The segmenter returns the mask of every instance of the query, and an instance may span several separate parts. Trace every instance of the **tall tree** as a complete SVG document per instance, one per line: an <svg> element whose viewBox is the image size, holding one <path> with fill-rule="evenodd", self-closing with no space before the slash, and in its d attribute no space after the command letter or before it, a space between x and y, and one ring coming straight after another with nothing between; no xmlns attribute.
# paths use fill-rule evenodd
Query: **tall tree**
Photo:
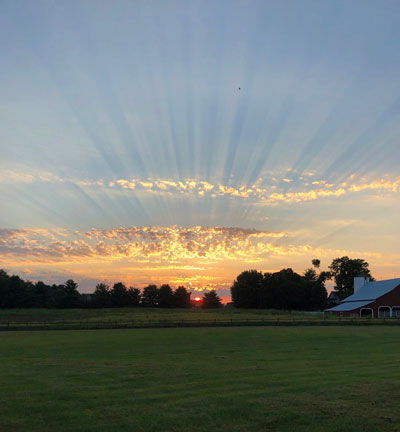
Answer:
<svg viewBox="0 0 400 432"><path fill-rule="evenodd" d="M140 305L141 298L141 294L139 289L137 288L130 287L127 292L128 298L128 306L132 307L136 307Z"/></svg>
<svg viewBox="0 0 400 432"><path fill-rule="evenodd" d="M66 294L64 285L59 285L53 284L49 289L50 296L52 307L57 308L62 308L66 307L65 302Z"/></svg>
<svg viewBox="0 0 400 432"><path fill-rule="evenodd" d="M288 268L274 273L268 273L264 275L262 297L263 301L261 306L268 308L288 310L298 310L304 308L305 299L305 295L302 283L302 277L290 268Z"/></svg>
<svg viewBox="0 0 400 432"><path fill-rule="evenodd" d="M330 278L330 272L320 272L318 275L315 270L310 268L305 271L303 277L304 286L305 292L305 296L306 300L304 310L320 310L324 305L326 301L327 297L327 292L325 286L325 281Z"/></svg>
<svg viewBox="0 0 400 432"><path fill-rule="evenodd" d="M26 295L26 285L25 281L16 275L11 275L6 282L5 287L6 287L3 300L6 308L27 307L26 300L27 302Z"/></svg>
<svg viewBox="0 0 400 432"><path fill-rule="evenodd" d="M321 261L318 259L313 259L312 262L313 266L318 269L320 267Z"/></svg>
<svg viewBox="0 0 400 432"><path fill-rule="evenodd" d="M75 308L80 306L80 295L77 289L78 288L78 284L71 279L68 279L63 286L65 295L61 304L61 307L66 308Z"/></svg>
<svg viewBox="0 0 400 432"><path fill-rule="evenodd" d="M111 306L111 292L108 284L102 283L98 283L95 288L95 290L92 297L92 303L94 307L102 308L106 308Z"/></svg>
<svg viewBox="0 0 400 432"><path fill-rule="evenodd" d="M51 306L50 299L50 295L49 288L44 282L40 281L38 281L35 285L35 291L37 306L35 307L43 307L47 308Z"/></svg>
<svg viewBox="0 0 400 432"><path fill-rule="evenodd" d="M202 302L202 307L205 308L217 308L222 307L221 298L216 294L218 293L214 290L210 290L212 291L207 292L203 295Z"/></svg>
<svg viewBox="0 0 400 432"><path fill-rule="evenodd" d="M4 308L8 307L6 298L8 293L8 287L9 277L10 277L7 272L1 269L0 270L0 308Z"/></svg>
<svg viewBox="0 0 400 432"><path fill-rule="evenodd" d="M158 299L159 291L156 285L148 285L148 286L144 288L142 294L141 299L141 303L143 306L150 307L156 307L158 304Z"/></svg>
<svg viewBox="0 0 400 432"><path fill-rule="evenodd" d="M1 284L9 280L10 277L6 271L2 269L0 269L0 284Z"/></svg>
<svg viewBox="0 0 400 432"><path fill-rule="evenodd" d="M159 288L158 297L158 306L164 308L173 307L174 300L173 297L173 292L171 288L168 284L164 284Z"/></svg>
<svg viewBox="0 0 400 432"><path fill-rule="evenodd" d="M250 270L244 271L238 275L231 288L231 294L233 303L235 307L246 308L255 308L259 307L260 299L260 292L262 288L263 274L256 270Z"/></svg>
<svg viewBox="0 0 400 432"><path fill-rule="evenodd" d="M335 288L338 292L341 300L354 293L354 277L361 276L369 277L372 280L374 280L371 275L368 263L362 259L352 259L346 256L334 259L329 267L331 274L335 281Z"/></svg>
<svg viewBox="0 0 400 432"><path fill-rule="evenodd" d="M126 286L121 282L119 282L114 284L112 289L111 292L111 302L112 306L117 307L122 307L127 306L128 300L128 295Z"/></svg>
<svg viewBox="0 0 400 432"><path fill-rule="evenodd" d="M322 272L318 274L315 269L310 269L306 270L303 276L296 273L290 268L286 268L274 273L267 273L263 274L255 270L242 272L238 277L231 289L233 302L236 307L277 309L284 310L321 310L327 295L324 283L329 274L328 272Z"/></svg>
<svg viewBox="0 0 400 432"><path fill-rule="evenodd" d="M173 295L174 305L176 307L183 308L187 308L191 307L191 292L188 292L186 288L182 286L179 286L175 291Z"/></svg>

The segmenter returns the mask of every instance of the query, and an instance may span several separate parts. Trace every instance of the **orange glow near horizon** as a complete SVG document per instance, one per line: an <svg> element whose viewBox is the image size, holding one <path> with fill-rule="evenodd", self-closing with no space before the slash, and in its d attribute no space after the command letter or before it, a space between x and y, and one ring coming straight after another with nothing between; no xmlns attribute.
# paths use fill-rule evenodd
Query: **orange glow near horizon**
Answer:
<svg viewBox="0 0 400 432"><path fill-rule="evenodd" d="M33 6L21 8L19 2L8 1L1 16L6 24L1 63L0 170L0 268L27 280L58 284L72 278L84 293L92 292L100 281L112 286L116 282L141 289L149 284L187 287L193 298L215 289L220 298L229 298L232 282L245 270L276 272L289 267L299 274L312 267L312 259L321 260L321 271L327 271L333 259L346 256L367 261L373 277L378 280L400 277L400 176L399 67L396 46L400 47L399 2L329 2L329 7L317 7L313 1L292 8L280 1L175 1L164 1L23 2Z"/></svg>
<svg viewBox="0 0 400 432"><path fill-rule="evenodd" d="M97 282L103 281L111 285L120 281L127 285L142 288L151 283L159 285L167 283L174 288L181 285L187 287L194 295L215 289L220 296L229 300L230 286L239 273L248 269L255 269L266 272L278 271L289 266L299 273L310 267L312 258L321 258L321 269L327 269L332 259L346 255L355 258L362 258L369 262L372 274L378 279L398 277L400 254L384 254L366 250L313 247L308 243L301 244L296 233L271 232L252 229L221 227L180 227L176 226L162 227L149 226L87 231L88 232L70 231L60 228L49 230L43 229L3 230L0 240L0 247L7 252L2 255L1 268L32 281L43 280L49 283L60 283L70 278L78 281L81 292L92 292Z"/></svg>

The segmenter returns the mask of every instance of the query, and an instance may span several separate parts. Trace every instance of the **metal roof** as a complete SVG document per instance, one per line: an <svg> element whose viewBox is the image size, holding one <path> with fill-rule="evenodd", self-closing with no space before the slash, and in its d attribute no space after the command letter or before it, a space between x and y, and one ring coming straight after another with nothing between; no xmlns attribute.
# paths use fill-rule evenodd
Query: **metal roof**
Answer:
<svg viewBox="0 0 400 432"><path fill-rule="evenodd" d="M367 301L365 300L373 301L391 291L400 285L400 278L396 279L386 280L381 281L371 282L367 284L362 287L354 294L344 299L343 302L354 301Z"/></svg>
<svg viewBox="0 0 400 432"><path fill-rule="evenodd" d="M332 308L324 310L327 311L337 311L341 312L345 311L349 311L363 307L371 303L370 299L369 301L350 302L342 303Z"/></svg>

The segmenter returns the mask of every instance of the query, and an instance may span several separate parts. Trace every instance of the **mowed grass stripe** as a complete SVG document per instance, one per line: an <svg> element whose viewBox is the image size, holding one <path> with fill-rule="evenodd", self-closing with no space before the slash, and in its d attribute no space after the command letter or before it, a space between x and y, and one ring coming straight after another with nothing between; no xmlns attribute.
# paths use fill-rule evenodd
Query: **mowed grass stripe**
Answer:
<svg viewBox="0 0 400 432"><path fill-rule="evenodd" d="M400 349L398 343L400 332L396 327L274 328L175 329L48 332L15 332L0 334L0 380L2 391L0 395L0 430L15 431L92 431L96 430L109 431L131 430L138 431L215 431L219 430L252 431L262 430L297 431L321 430L326 431L395 431L400 418L400 410L396 401L400 396Z"/></svg>

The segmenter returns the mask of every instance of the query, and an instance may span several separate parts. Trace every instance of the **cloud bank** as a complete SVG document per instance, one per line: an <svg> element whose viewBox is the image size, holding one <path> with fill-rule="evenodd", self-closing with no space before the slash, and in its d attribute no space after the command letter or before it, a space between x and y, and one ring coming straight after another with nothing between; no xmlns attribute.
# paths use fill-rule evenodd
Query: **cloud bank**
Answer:
<svg viewBox="0 0 400 432"><path fill-rule="evenodd" d="M371 192L378 195L388 193L397 194L400 189L400 177L391 178L387 176L373 179L359 178L353 174L347 180L337 184L321 179L312 181L313 173L307 173L293 181L282 176L278 178L273 176L258 179L255 183L248 185L233 186L199 179L187 178L179 181L171 179L132 179L122 178L110 180L104 179L87 180L72 178L63 178L51 172L24 172L12 170L4 170L0 178L0 184L14 184L51 183L58 184L65 183L73 184L81 188L93 189L103 191L127 191L140 197L148 195L157 195L171 197L194 197L200 199L204 197L214 198L227 197L232 199L249 200L254 204L274 206L285 203L298 203L327 198L338 198L346 195L364 192Z"/></svg>
<svg viewBox="0 0 400 432"><path fill-rule="evenodd" d="M273 271L290 266L300 272L315 257L321 258L327 266L332 258L344 255L367 258L370 262L377 262L388 259L377 252L315 248L308 244L300 244L294 233L266 231L248 228L195 226L191 227L169 226L158 226L138 227L134 226L109 229L93 229L86 231L69 230L61 228L49 229L0 229L0 267L21 274L30 279L58 280L61 275L71 277L79 281L105 280L111 283L121 280L128 284L141 287L149 283L169 283L174 286L184 284L194 291L217 289L223 294L230 286L234 278L242 271L249 268L255 268L266 271ZM400 257L391 258L398 262Z"/></svg>
<svg viewBox="0 0 400 432"><path fill-rule="evenodd" d="M109 229L93 229L87 232L71 231L60 229L36 229L0 230L0 255L7 256L32 257L49 261L92 259L108 259L117 260L123 258L143 260L156 257L162 261L175 262L186 259L215 260L236 259L241 257L245 260L257 257L268 252L278 252L281 248L272 245L271 240L284 237L288 234L281 232L271 232L252 229L225 227L173 227L136 227Z"/></svg>

